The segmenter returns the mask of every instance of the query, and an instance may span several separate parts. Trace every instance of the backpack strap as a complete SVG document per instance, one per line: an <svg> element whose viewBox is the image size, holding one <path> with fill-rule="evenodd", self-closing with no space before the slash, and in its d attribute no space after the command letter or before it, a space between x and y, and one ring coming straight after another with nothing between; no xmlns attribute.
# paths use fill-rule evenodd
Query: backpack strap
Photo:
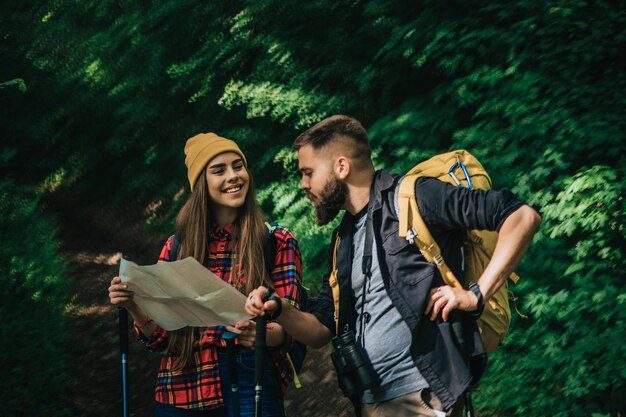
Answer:
<svg viewBox="0 0 626 417"><path fill-rule="evenodd" d="M419 175L407 175L401 180L398 198L398 202L400 214L399 223L399 235L406 238L410 243L414 243L426 259L428 261L435 264L441 273L444 283L453 287L461 288L462 286L445 262L439 246L432 236L420 213L417 201L415 195L415 183Z"/></svg>
<svg viewBox="0 0 626 417"><path fill-rule="evenodd" d="M180 242L175 233L172 238L170 249L168 254L170 262L178 260L179 255L180 251Z"/></svg>
<svg viewBox="0 0 626 417"><path fill-rule="evenodd" d="M334 305L334 318L336 326L336 334L340 333L339 332L339 312L340 290L338 280L337 257L337 253L340 241L339 234L337 233L334 245L333 256L333 267L331 273L329 277L329 284L331 288L333 297Z"/></svg>
<svg viewBox="0 0 626 417"><path fill-rule="evenodd" d="M276 238L273 232L277 228L277 224L273 222L265 222L265 227L267 231L263 246L265 263L268 274L271 280L271 274L274 264L276 256Z"/></svg>

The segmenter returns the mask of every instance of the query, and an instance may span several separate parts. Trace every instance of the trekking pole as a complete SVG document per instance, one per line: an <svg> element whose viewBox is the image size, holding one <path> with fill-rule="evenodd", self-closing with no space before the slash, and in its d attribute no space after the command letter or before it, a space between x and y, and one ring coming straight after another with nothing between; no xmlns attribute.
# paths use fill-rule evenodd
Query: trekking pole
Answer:
<svg viewBox="0 0 626 417"><path fill-rule="evenodd" d="M468 388L465 393L466 416L467 417L474 417L474 411L471 396L471 392Z"/></svg>
<svg viewBox="0 0 626 417"><path fill-rule="evenodd" d="M263 375L264 355L266 340L266 327L267 317L257 317L256 320L255 354L255 417L261 417L262 392L263 386Z"/></svg>
<svg viewBox="0 0 626 417"><path fill-rule="evenodd" d="M222 338L226 341L229 365L231 384L231 389L233 405L233 413L234 417L240 417L240 409L239 392L237 372L237 365L235 347L234 341L238 334L231 332L223 332Z"/></svg>
<svg viewBox="0 0 626 417"><path fill-rule="evenodd" d="M126 309L118 306L119 328L119 335L122 371L122 386L123 408L123 417L128 417L128 395L127 366L128 344L128 314Z"/></svg>
<svg viewBox="0 0 626 417"><path fill-rule="evenodd" d="M467 356L466 343L462 326L462 323L459 321L453 321L452 325L452 329L460 348L460 350L469 368L469 359ZM474 417L474 412L471 397L470 387L465 391L464 396L466 412L466 417Z"/></svg>

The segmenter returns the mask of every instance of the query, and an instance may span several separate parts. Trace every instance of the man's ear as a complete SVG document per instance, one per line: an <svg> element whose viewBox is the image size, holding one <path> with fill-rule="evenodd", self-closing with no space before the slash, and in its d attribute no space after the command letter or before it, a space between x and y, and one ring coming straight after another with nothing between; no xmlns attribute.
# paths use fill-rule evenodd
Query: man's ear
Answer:
<svg viewBox="0 0 626 417"><path fill-rule="evenodd" d="M335 173L338 179L345 180L349 174L351 168L349 159L344 156L341 156L337 158L335 165Z"/></svg>

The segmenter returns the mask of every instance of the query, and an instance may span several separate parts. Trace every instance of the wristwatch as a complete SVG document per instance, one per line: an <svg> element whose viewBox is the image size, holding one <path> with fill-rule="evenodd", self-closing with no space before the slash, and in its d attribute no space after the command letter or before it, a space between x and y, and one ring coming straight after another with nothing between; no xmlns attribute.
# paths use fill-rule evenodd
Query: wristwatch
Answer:
<svg viewBox="0 0 626 417"><path fill-rule="evenodd" d="M476 295L477 299L477 308L472 314L474 318L474 319L478 319L481 315L484 309L484 307L483 296L477 283L476 282L472 282L469 287L470 290Z"/></svg>

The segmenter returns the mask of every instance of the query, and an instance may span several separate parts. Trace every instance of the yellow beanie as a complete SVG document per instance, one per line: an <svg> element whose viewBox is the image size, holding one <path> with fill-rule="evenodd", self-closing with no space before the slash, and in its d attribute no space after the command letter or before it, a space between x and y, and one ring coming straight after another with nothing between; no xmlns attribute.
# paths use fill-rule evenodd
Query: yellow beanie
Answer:
<svg viewBox="0 0 626 417"><path fill-rule="evenodd" d="M188 171L188 177L192 192L198 178L210 160L219 154L227 152L234 152L240 155L243 161L244 165L247 165L246 159L242 151L234 141L219 136L214 133L201 133L187 140L185 147L185 161Z"/></svg>

